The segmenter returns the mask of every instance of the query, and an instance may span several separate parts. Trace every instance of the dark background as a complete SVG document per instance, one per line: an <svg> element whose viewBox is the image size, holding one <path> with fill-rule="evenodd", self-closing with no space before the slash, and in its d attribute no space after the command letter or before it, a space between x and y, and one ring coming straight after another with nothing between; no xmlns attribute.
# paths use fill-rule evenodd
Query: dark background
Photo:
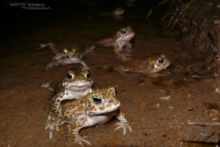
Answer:
<svg viewBox="0 0 220 147"><path fill-rule="evenodd" d="M9 39L14 33L19 33L19 30L23 29L27 29L36 27L44 25L46 23L51 23L61 21L64 19L72 18L79 19L91 17L103 11L111 11L119 6L123 8L128 12L138 12L138 16L143 15L144 18L148 9L155 6L159 0L135 0L135 7L128 7L125 0L77 0L79 1L73 0L56 1L52 0L5 0L1 2L1 13L2 17L1 25L1 34L3 41L3 43ZM48 6L52 9L46 10L41 9L35 10L22 9L21 7L10 6L11 3L23 3L21 2L28 3L43 3L46 7Z"/></svg>

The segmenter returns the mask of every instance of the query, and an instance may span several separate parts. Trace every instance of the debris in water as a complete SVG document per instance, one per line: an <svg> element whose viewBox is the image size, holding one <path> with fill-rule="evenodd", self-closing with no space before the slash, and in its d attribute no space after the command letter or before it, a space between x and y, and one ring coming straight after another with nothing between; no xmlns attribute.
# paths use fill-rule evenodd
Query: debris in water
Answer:
<svg viewBox="0 0 220 147"><path fill-rule="evenodd" d="M195 122L188 120L187 123L187 125L191 125L204 126L220 126L220 122L199 122L201 121Z"/></svg>
<svg viewBox="0 0 220 147"><path fill-rule="evenodd" d="M165 96L160 97L161 100L167 100L171 99L171 96L169 95Z"/></svg>
<svg viewBox="0 0 220 147"><path fill-rule="evenodd" d="M172 106L168 106L168 109L173 110L175 108Z"/></svg>
<svg viewBox="0 0 220 147"><path fill-rule="evenodd" d="M218 87L216 88L215 89L215 93L219 94L220 96L220 88Z"/></svg>
<svg viewBox="0 0 220 147"><path fill-rule="evenodd" d="M193 111L195 110L191 107L186 108L187 111Z"/></svg>
<svg viewBox="0 0 220 147"><path fill-rule="evenodd" d="M160 107L160 103L158 103L157 102L156 107Z"/></svg>

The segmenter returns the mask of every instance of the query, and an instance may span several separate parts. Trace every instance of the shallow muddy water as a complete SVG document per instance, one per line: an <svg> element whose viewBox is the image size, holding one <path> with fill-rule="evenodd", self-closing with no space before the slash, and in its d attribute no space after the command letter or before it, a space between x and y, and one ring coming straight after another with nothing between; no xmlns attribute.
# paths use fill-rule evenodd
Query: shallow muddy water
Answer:
<svg viewBox="0 0 220 147"><path fill-rule="evenodd" d="M132 127L133 131L123 136L121 131L112 131L115 127L115 119L108 123L95 127L83 129L80 134L84 136L95 146L109 146L113 147L120 146L168 146L195 146L190 143L183 143L183 141L196 141L217 142L219 133L215 134L207 139L210 134L216 131L216 128L210 127L191 126L186 124L188 120L195 121L202 121L212 122L212 116L208 115L205 104L219 102L220 96L215 93L215 88L220 86L219 79L208 78L196 80L187 75L172 71L180 65L184 66L194 62L196 54L192 54L192 49L185 44L174 38L167 38L162 35L160 27L156 24L148 25L141 21L141 13L134 13L133 10L125 16L123 20L117 21L110 17L98 17L98 12L94 12L87 16L89 10L85 12L81 11L67 11L29 12L23 11L19 13L15 12L9 16L4 24L9 26L4 30L4 35L0 58L0 133L0 146L8 147L12 147L16 146L21 147L31 147L80 146L67 141L64 127L61 127L60 132L56 132L53 139L49 141L48 133L44 128L48 113L49 100L53 94L39 86L49 80L61 81L64 77L66 72L71 69L76 71L80 71L81 67L77 64L56 67L45 71L45 66L50 62L52 55L49 49L36 50L40 44L51 41L63 48L74 46L81 46L92 43L96 40L106 36L110 36L121 27L131 25L136 32L136 36L133 42L133 53L136 58L143 58L148 57L156 53L163 53L167 55L172 62L172 67L168 70L172 75L153 79L136 73L128 73L126 76L112 70L107 70L103 67L111 67L121 63L117 59L111 48L97 47L93 53L83 58L90 68L91 77L95 82L95 86L98 88L113 86L117 89L117 97L122 102L121 111L124 112ZM170 96L170 99L160 99L166 96ZM205 146L215 146L210 144ZM200 143L196 146L202 146Z"/></svg>

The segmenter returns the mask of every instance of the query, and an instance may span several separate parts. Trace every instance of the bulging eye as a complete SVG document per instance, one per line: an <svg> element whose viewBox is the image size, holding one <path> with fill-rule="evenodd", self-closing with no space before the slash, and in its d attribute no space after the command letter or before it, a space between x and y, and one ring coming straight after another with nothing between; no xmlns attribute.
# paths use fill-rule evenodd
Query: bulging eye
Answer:
<svg viewBox="0 0 220 147"><path fill-rule="evenodd" d="M67 79L72 79L72 75L68 74L66 74Z"/></svg>
<svg viewBox="0 0 220 147"><path fill-rule="evenodd" d="M93 100L94 103L97 104L101 104L102 103L102 99L97 97L94 97Z"/></svg>
<svg viewBox="0 0 220 147"><path fill-rule="evenodd" d="M81 74L86 78L88 78L90 73L87 71L85 71Z"/></svg>
<svg viewBox="0 0 220 147"><path fill-rule="evenodd" d="M126 32L125 28L124 30L123 28L121 31L122 34L125 34Z"/></svg>
<svg viewBox="0 0 220 147"><path fill-rule="evenodd" d="M74 79L75 77L76 76L72 73L70 72L66 74L66 78L69 79Z"/></svg>
<svg viewBox="0 0 220 147"><path fill-rule="evenodd" d="M157 61L161 64L164 63L164 59L160 59Z"/></svg>
<svg viewBox="0 0 220 147"><path fill-rule="evenodd" d="M69 51L67 49L63 49L63 52L66 53Z"/></svg>

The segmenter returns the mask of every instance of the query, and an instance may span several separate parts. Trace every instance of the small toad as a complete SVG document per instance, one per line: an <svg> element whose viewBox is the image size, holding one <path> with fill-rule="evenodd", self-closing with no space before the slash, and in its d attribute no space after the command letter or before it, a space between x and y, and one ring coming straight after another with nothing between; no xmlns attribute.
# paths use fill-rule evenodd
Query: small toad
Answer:
<svg viewBox="0 0 220 147"><path fill-rule="evenodd" d="M87 70L90 68L87 65L82 59L87 53L91 52L92 48L91 49L89 48L85 53L81 54L74 48L70 49L64 49L60 51L56 46L54 43L49 42L49 43L39 45L42 46L39 48L42 48L49 47L54 54L55 54L52 58L52 62L49 63L46 67L46 69L49 69L55 67L53 66L67 65L76 63L80 63L83 67L83 70Z"/></svg>
<svg viewBox="0 0 220 147"><path fill-rule="evenodd" d="M141 73L146 75L150 77L156 77L160 75L159 72L166 69L170 66L171 63L169 59L163 54L157 54L145 59L138 59L130 61L127 65L128 66L122 65L120 65L115 68L115 70L123 74L125 72L132 72Z"/></svg>
<svg viewBox="0 0 220 147"><path fill-rule="evenodd" d="M116 34L112 37L110 38L106 38L96 42L97 47L98 46L109 47L113 47L113 49L118 58L123 61L127 61L131 59L132 57L131 51L132 45L131 41L134 37L135 35L135 31L134 33L133 29L129 26L121 28L118 32L117 30Z"/></svg>

